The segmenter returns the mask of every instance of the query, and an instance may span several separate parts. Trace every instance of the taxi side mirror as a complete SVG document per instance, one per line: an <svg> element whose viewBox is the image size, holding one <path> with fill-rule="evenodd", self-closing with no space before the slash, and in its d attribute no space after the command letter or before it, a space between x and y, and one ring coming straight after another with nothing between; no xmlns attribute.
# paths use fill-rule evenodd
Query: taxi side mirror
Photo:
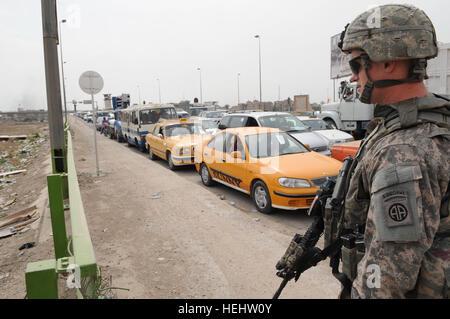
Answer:
<svg viewBox="0 0 450 319"><path fill-rule="evenodd" d="M162 139L163 139L163 135L159 133L157 136Z"/></svg>
<svg viewBox="0 0 450 319"><path fill-rule="evenodd" d="M241 158L241 152L239 151L235 151L230 153L231 157L237 159L237 158Z"/></svg>
<svg viewBox="0 0 450 319"><path fill-rule="evenodd" d="M220 130L223 130L227 128L224 124L219 124L218 127Z"/></svg>
<svg viewBox="0 0 450 319"><path fill-rule="evenodd" d="M310 145L308 144L304 144L304 146L308 149L310 149Z"/></svg>

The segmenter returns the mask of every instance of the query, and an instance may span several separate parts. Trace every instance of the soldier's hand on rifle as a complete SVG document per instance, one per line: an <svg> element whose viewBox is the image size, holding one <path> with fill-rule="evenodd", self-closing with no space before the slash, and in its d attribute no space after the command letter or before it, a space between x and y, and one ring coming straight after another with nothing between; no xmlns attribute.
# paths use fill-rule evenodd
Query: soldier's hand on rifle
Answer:
<svg viewBox="0 0 450 319"><path fill-rule="evenodd" d="M275 269L279 270L276 275L282 278L286 278L290 279L294 277L295 273L295 267L297 264L297 262L300 258L303 255L304 251L300 243L302 236L298 234L296 234L287 249L285 253L277 263Z"/></svg>

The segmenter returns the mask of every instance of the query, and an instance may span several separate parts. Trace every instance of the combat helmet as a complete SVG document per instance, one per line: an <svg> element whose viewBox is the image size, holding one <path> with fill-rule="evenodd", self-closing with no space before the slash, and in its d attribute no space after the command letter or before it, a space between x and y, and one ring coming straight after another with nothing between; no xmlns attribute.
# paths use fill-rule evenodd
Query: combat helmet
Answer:
<svg viewBox="0 0 450 319"><path fill-rule="evenodd" d="M404 60L412 60L410 72L407 79L393 80L382 80L373 82L369 79L360 100L365 103L370 103L370 97L373 87L385 87L410 82L420 82L427 78L426 72L427 60L436 57L438 53L436 34L434 26L428 16L422 10L410 5L400 4L380 5L361 14L351 23L347 25L341 35L341 39L338 45L344 53L348 53L355 49L362 50L361 58L365 69L370 68L370 61L381 62Z"/></svg>

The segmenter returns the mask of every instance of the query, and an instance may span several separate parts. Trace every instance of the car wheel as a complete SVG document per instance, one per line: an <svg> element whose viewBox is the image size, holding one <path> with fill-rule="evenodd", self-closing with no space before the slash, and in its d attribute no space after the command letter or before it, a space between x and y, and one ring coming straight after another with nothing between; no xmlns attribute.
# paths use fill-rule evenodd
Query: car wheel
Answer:
<svg viewBox="0 0 450 319"><path fill-rule="evenodd" d="M266 214L270 214L272 211L272 205L269 191L267 187L264 182L260 181L256 181L252 188L252 198L257 209L259 211Z"/></svg>
<svg viewBox="0 0 450 319"><path fill-rule="evenodd" d="M168 165L170 170L174 170L176 169L176 165L173 163L172 156L170 152L167 153L167 157Z"/></svg>
<svg viewBox="0 0 450 319"><path fill-rule="evenodd" d="M200 174L202 182L205 186L210 186L214 185L214 182L209 172L209 170L205 163L202 163L200 169Z"/></svg>
<svg viewBox="0 0 450 319"><path fill-rule="evenodd" d="M135 142L135 146L140 152L141 150L141 149L137 140L136 138L134 141Z"/></svg>
<svg viewBox="0 0 450 319"><path fill-rule="evenodd" d="M127 144L128 147L132 147L134 145L129 142L129 139L126 135L125 137Z"/></svg>
<svg viewBox="0 0 450 319"><path fill-rule="evenodd" d="M156 161L157 157L152 151L150 145L148 146L149 154L149 158L154 161L155 159Z"/></svg>

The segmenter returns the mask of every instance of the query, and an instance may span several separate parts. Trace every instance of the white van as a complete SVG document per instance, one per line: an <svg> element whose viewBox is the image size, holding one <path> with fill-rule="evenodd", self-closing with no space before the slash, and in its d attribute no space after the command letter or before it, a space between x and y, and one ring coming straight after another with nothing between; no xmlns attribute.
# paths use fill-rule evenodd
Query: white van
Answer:
<svg viewBox="0 0 450 319"><path fill-rule="evenodd" d="M152 131L154 124L158 122L161 119L177 119L177 114L175 108L172 104L146 104L142 105L136 105L123 110L123 120L121 121L122 129L122 133L126 142L130 145L133 145L142 151L146 151L145 140L145 136Z"/></svg>

